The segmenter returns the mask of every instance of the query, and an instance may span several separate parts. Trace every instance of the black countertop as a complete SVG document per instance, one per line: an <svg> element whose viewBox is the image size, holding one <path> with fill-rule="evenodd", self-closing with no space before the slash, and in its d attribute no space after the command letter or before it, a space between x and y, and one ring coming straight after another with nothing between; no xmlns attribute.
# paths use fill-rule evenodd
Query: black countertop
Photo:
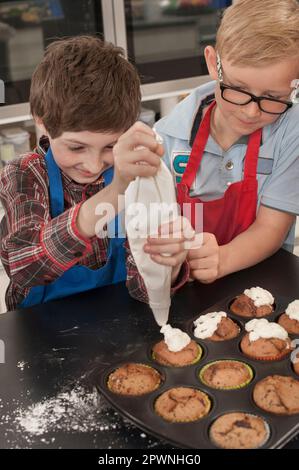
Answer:
<svg viewBox="0 0 299 470"><path fill-rule="evenodd" d="M172 448L167 444L140 430L116 413L94 387L97 383L100 369L128 356L137 348L160 337L158 328L148 307L130 298L124 284L117 284L28 309L13 311L0 315L0 350L5 352L5 362L0 364L0 448L88 448L107 449L112 448L125 449ZM229 276L210 285L188 284L173 298L170 321L172 325L179 326L185 321L228 295L234 296L247 288L258 285L269 290L274 294L299 299L299 258L281 249L276 255L254 267ZM299 449L299 439L294 439L286 447Z"/></svg>

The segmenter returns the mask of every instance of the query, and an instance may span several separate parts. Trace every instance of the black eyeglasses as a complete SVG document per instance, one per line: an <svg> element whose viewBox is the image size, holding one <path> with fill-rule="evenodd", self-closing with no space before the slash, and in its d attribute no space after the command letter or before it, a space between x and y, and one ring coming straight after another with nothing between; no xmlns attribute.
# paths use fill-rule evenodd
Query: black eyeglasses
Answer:
<svg viewBox="0 0 299 470"><path fill-rule="evenodd" d="M221 95L224 100L230 103L242 106L246 105L253 101L257 103L260 110L266 113L270 114L279 115L285 113L288 109L292 107L292 102L284 101L273 98L264 97L262 96L258 97L251 93L245 91L241 89L226 85L224 83L220 83Z"/></svg>
<svg viewBox="0 0 299 470"><path fill-rule="evenodd" d="M244 106L248 104L252 101L256 103L261 111L269 114L278 115L284 114L288 109L292 107L293 103L288 101L281 100L274 98L270 98L262 96L257 96L253 94L236 87L230 86L223 83L223 71L221 61L219 56L217 52L217 64L218 78L220 83L221 95L224 100L230 103L235 105Z"/></svg>

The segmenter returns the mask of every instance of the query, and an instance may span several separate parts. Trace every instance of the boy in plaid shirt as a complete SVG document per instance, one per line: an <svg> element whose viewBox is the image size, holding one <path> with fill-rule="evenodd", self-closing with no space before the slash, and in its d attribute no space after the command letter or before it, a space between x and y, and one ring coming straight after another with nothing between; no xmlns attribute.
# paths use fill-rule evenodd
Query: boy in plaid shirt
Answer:
<svg viewBox="0 0 299 470"><path fill-rule="evenodd" d="M124 59L122 50L95 37L78 36L52 43L47 49L43 59L33 74L31 86L30 101L32 115L43 134L35 151L22 156L5 167L0 176L0 198L5 210L5 215L1 223L1 259L10 281L6 296L7 309L27 307L94 288L126 280L131 295L140 300L147 301L147 295L143 281L138 272L128 246L122 235L110 238L101 215L97 215L99 204L110 204L118 214L118 196L123 194L129 183L137 176L154 176L159 168L163 147L157 143L153 131L141 123L135 123L140 110L140 85L137 73L133 66ZM180 238L163 239L161 252L170 256L156 254L151 257L159 263L172 266L173 292L189 278L183 234Z"/></svg>

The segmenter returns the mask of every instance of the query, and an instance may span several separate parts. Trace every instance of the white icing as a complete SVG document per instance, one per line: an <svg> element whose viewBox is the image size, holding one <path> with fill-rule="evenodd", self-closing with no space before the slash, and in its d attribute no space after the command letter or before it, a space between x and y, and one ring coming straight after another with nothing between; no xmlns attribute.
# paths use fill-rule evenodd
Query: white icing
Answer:
<svg viewBox="0 0 299 470"><path fill-rule="evenodd" d="M299 322L299 299L295 300L289 304L286 310L286 314L291 318L289 319L295 320Z"/></svg>
<svg viewBox="0 0 299 470"><path fill-rule="evenodd" d="M274 303L274 298L270 292L260 287L252 287L254 288L244 290L244 294L246 295L251 299L253 300L255 306L258 307L266 305L273 305Z"/></svg>
<svg viewBox="0 0 299 470"><path fill-rule="evenodd" d="M210 337L214 334L217 329L219 324L223 317L227 317L227 313L221 311L219 312L212 312L201 316L196 320L194 322L195 329L194 332L195 337L202 339L205 339Z"/></svg>
<svg viewBox="0 0 299 470"><path fill-rule="evenodd" d="M249 340L252 342L257 340L261 338L269 339L270 338L277 338L282 340L286 340L288 338L288 334L286 330L278 324L274 322L270 322L266 319L254 319L246 323L245 328L248 333L249 331Z"/></svg>
<svg viewBox="0 0 299 470"><path fill-rule="evenodd" d="M169 350L170 351L174 352L178 352L180 351L186 346L190 343L191 339L188 334L177 328L173 328L168 324L167 324L162 327L160 331L164 336L165 342Z"/></svg>

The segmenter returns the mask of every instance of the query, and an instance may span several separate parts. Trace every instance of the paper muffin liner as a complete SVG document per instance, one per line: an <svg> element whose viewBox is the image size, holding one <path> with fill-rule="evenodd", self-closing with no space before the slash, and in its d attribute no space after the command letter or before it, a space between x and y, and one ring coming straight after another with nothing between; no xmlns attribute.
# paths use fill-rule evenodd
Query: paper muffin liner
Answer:
<svg viewBox="0 0 299 470"><path fill-rule="evenodd" d="M218 390L237 390L242 388L248 385L252 380L254 376L254 374L253 370L247 363L237 360L223 359L225 360L219 360L211 362L207 364L200 370L199 374L199 378L203 384L204 384L211 388ZM218 364L224 363L226 362L230 362L240 364L246 368L249 374L249 378L241 384L233 386L216 386L212 385L205 380L203 376L206 370L213 365Z"/></svg>
<svg viewBox="0 0 299 470"><path fill-rule="evenodd" d="M190 387L181 387L183 388L190 388L192 389L200 392L202 396L205 400L206 408L206 412L196 418L192 419L172 419L172 420L165 418L162 414L157 411L156 407L156 403L159 398L164 394L168 392L173 389L180 388L180 387L172 387L172 388L164 392L158 397L156 399L154 403L154 410L156 414L164 420L168 422L175 423L188 423L197 421L201 419L202 419L208 415L211 409L212 405L211 399L209 397L206 393L200 390Z"/></svg>
<svg viewBox="0 0 299 470"><path fill-rule="evenodd" d="M269 361L269 362L273 361L277 361L281 360L287 356L291 353L293 349L290 343L290 347L282 352L274 356L259 356L245 352L240 346L242 353L247 357L251 359L263 361Z"/></svg>
<svg viewBox="0 0 299 470"><path fill-rule="evenodd" d="M136 397L146 395L156 390L161 386L163 379L160 373L153 367L146 364L140 363L126 363L122 365L121 365L113 370L109 375L106 381L106 385L107 387L112 393L129 397ZM146 392L137 394L138 393L132 394L124 393L116 391L111 387L110 379L113 373L124 366L129 364L135 365L137 366L141 366L155 371L158 375L160 379L159 383L151 390L150 390Z"/></svg>
<svg viewBox="0 0 299 470"><path fill-rule="evenodd" d="M167 367L188 367L188 366L196 364L201 358L203 354L203 350L201 346L197 343L198 353L196 357L192 362L186 364L180 365L182 364L164 364L160 362L156 359L155 353L152 351L151 355L152 359L158 363L160 365Z"/></svg>
<svg viewBox="0 0 299 470"><path fill-rule="evenodd" d="M211 434L211 429L213 425L220 417L236 413L241 413L251 417L258 418L262 420L264 424L266 433L265 437L258 446L259 447L249 447L246 449L256 449L260 448L266 444L269 439L271 435L271 430L269 425L265 418L256 414L240 411L231 412L225 413L224 414L215 419L213 423L210 425L209 432L209 437L211 441L216 446L219 448L226 449L230 449L230 448L223 446L222 446L217 442L215 440Z"/></svg>

